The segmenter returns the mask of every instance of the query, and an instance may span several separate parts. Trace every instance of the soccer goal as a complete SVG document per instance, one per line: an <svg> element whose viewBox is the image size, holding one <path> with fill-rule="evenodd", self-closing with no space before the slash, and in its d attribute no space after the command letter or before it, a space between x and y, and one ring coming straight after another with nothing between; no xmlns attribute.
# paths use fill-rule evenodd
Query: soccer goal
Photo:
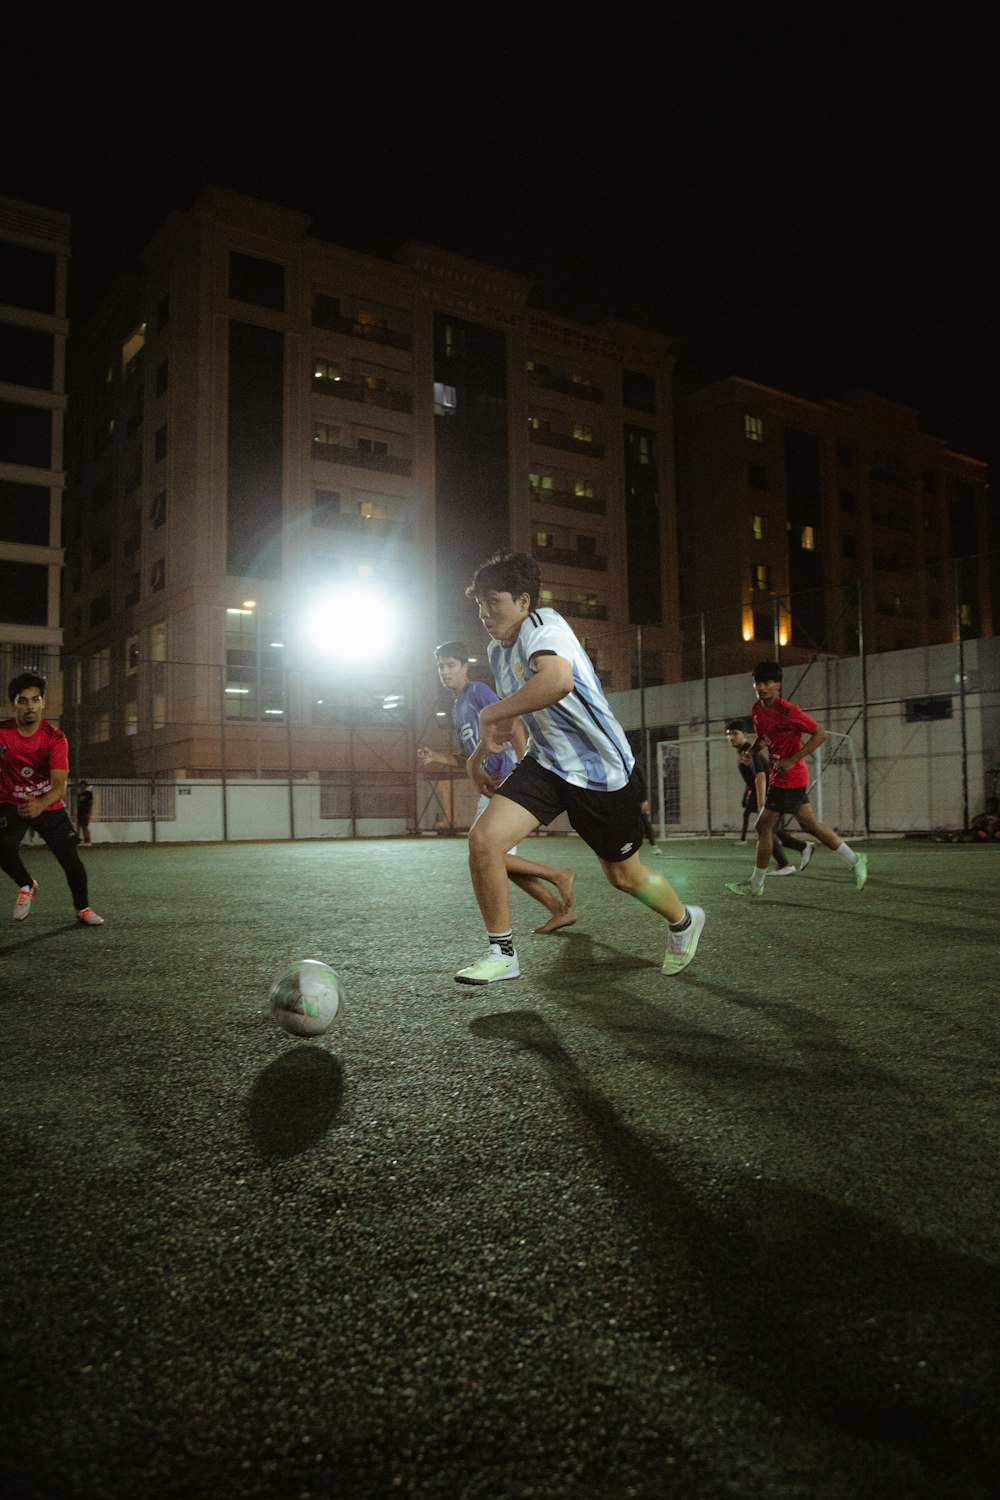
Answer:
<svg viewBox="0 0 1000 1500"><path fill-rule="evenodd" d="M739 832L742 826L742 797L744 786L733 751L722 737L690 736L657 743L657 782L660 837L697 837ZM853 736L830 731L826 741L808 760L810 801L818 820L848 836L863 830L863 797Z"/></svg>

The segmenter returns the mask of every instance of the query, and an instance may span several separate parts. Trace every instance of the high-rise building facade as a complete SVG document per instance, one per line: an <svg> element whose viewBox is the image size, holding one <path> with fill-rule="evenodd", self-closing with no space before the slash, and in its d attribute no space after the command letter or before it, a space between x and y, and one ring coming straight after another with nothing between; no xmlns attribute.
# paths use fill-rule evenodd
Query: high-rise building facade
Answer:
<svg viewBox="0 0 1000 1500"><path fill-rule="evenodd" d="M70 217L62 212L8 198L0 198L0 676L4 693L11 676L25 669L36 669L49 680L47 711L55 718L61 712L59 662L62 634L60 622L61 523L64 482L64 425L66 406L67 279L71 244Z"/></svg>
<svg viewBox="0 0 1000 1500"><path fill-rule="evenodd" d="M883 652L993 633L988 551L987 474L985 463L950 450L945 442L921 431L917 411L859 390L838 401L811 402L734 377L694 393L677 406L679 561L687 672L698 672L703 649L711 675L738 671L773 653L792 664L819 654L850 655L858 651Z"/></svg>
<svg viewBox="0 0 1000 1500"><path fill-rule="evenodd" d="M591 328L529 307L530 281L417 242L405 244L391 263L311 237L306 216L212 187L187 212L171 214L146 248L139 276L120 283L83 332L74 375L73 481L68 521L65 608L69 693L93 770L246 767L271 741L276 764L324 770L338 757L337 731L356 711L345 666L332 669L302 627L313 601L358 585L391 600L404 627L394 648L394 668L433 678L435 642L457 634L486 645L473 605L463 594L476 564L499 547L532 551L542 566L544 598L566 613L589 644L610 690L633 683L636 624L644 624L647 670L675 675L679 660L676 612L671 346L663 336L608 320ZM372 624L363 597L340 640L361 661ZM391 669L383 667L384 699L396 696Z"/></svg>

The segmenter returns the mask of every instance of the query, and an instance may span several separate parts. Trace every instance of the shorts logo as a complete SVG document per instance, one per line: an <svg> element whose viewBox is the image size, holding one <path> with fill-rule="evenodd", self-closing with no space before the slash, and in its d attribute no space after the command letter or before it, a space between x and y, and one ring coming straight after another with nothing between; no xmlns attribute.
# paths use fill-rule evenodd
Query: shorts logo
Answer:
<svg viewBox="0 0 1000 1500"><path fill-rule="evenodd" d="M634 842L629 842L622 846L620 852L623 854L627 854L632 850L634 846Z"/></svg>

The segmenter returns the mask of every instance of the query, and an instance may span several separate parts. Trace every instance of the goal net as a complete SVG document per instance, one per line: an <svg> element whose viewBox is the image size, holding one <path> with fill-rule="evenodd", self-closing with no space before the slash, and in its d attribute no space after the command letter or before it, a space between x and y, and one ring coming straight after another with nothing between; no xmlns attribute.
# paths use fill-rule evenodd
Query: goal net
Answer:
<svg viewBox="0 0 1000 1500"><path fill-rule="evenodd" d="M692 736L657 743L657 776L659 837L718 835L741 830L744 783L736 763L736 756L723 737ZM855 745L851 735L829 732L826 742L806 761L809 777L809 799L818 820L847 836L863 829L863 799Z"/></svg>

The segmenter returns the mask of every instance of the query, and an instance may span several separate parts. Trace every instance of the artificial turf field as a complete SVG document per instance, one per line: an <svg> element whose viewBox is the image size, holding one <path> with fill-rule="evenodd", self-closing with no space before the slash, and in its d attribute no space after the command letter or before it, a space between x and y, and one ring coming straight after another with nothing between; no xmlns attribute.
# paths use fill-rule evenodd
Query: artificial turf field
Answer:
<svg viewBox="0 0 1000 1500"><path fill-rule="evenodd" d="M4 1148L2 1486L7 1497L267 1497L271 1499L626 1500L994 1500L998 1492L997 1047L999 849L873 840L867 889L822 850L802 878L771 881L761 903L730 896L723 883L749 873L749 849L715 841L668 844L656 866L709 915L696 962L679 978L663 978L661 920L606 885L596 861L575 838L528 841L521 853L578 868L576 928L536 938L542 907L511 893L522 978L472 990L450 978L484 946L460 840L86 848L93 903L107 927L76 928L62 874L46 849L25 852L41 888L29 922L0 926ZM267 986L291 958L327 959L347 985L346 1013L318 1042L293 1041L268 1018Z"/></svg>

